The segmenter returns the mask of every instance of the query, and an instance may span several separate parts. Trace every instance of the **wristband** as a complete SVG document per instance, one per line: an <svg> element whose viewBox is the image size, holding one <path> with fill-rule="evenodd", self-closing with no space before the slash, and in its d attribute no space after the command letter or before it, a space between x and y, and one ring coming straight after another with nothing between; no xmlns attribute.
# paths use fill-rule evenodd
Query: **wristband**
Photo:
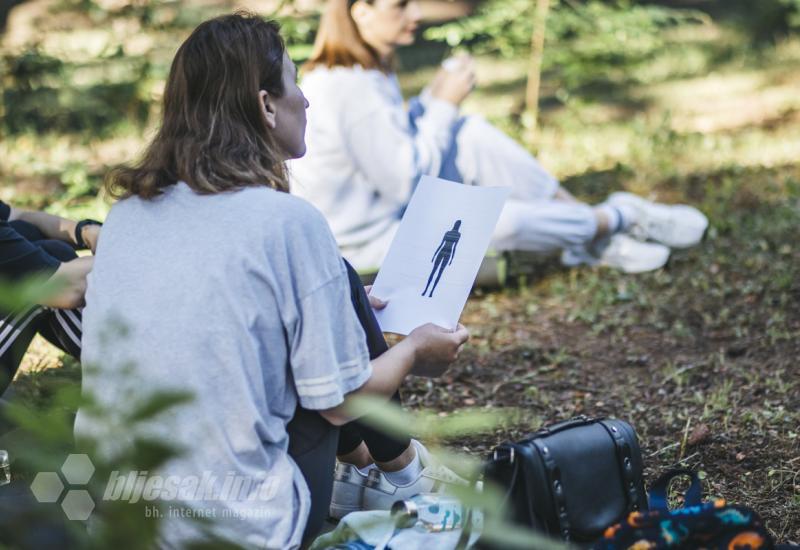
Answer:
<svg viewBox="0 0 800 550"><path fill-rule="evenodd" d="M80 221L76 224L75 231L75 241L78 249L89 249L82 236L82 231L84 227L92 225L102 226L102 223L98 221L90 219L85 219Z"/></svg>

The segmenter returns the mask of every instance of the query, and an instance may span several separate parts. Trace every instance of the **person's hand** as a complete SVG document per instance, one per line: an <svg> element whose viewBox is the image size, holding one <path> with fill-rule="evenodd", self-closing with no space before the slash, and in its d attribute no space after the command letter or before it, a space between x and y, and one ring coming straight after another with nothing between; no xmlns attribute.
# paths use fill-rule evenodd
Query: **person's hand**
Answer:
<svg viewBox="0 0 800 550"><path fill-rule="evenodd" d="M86 304L84 300L87 287L86 277L93 267L94 258L86 256L62 263L48 281L54 287L56 291L48 294L43 300L39 301L40 305L61 309L72 309L82 307Z"/></svg>
<svg viewBox="0 0 800 550"><path fill-rule="evenodd" d="M470 336L464 325L459 324L455 331L451 331L430 323L412 330L407 338L415 348L415 359L414 366L411 371L412 375L427 377L437 377L442 375L457 358L461 348Z"/></svg>
<svg viewBox="0 0 800 550"><path fill-rule="evenodd" d="M84 226L81 231L81 237L83 238L84 242L89 248L93 255L96 251L97 245L100 234L101 228L99 225L90 224Z"/></svg>
<svg viewBox="0 0 800 550"><path fill-rule="evenodd" d="M456 106L460 105L475 87L476 79L474 63L470 56L460 56L446 60L435 76L430 86L430 93L432 97L449 102Z"/></svg>
<svg viewBox="0 0 800 550"><path fill-rule="evenodd" d="M369 300L370 305L373 309L380 310L386 307L386 305L389 303L371 295L372 285L366 285L364 288Z"/></svg>

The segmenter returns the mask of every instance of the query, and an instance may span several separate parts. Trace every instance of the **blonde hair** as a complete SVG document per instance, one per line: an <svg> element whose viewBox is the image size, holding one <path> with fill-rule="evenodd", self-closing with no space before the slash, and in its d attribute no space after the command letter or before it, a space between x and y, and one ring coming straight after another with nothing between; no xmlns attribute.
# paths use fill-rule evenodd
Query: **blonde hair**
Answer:
<svg viewBox="0 0 800 550"><path fill-rule="evenodd" d="M278 24L243 12L208 20L198 26L180 47L173 61L165 88L162 125L137 165L117 167L109 175L105 185L113 197L138 196L147 199L160 195L165 188L182 180L199 194L214 194L250 186L265 186L288 192L288 182L283 154L262 115L259 91L264 90L278 98L284 94L282 75L285 48Z"/></svg>

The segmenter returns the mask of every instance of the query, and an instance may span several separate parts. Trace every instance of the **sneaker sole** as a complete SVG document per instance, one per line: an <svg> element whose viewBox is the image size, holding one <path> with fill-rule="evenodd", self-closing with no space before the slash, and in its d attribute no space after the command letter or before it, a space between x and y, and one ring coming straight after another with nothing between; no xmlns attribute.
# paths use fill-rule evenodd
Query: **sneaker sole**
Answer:
<svg viewBox="0 0 800 550"><path fill-rule="evenodd" d="M626 273L641 273L656 270L666 265L670 255L670 249L662 244L652 243L640 243L631 237L623 235L617 235L612 239L612 243L600 257L601 265L618 269ZM617 250L614 249L614 239L622 242L616 243ZM630 241L629 245L624 241Z"/></svg>
<svg viewBox="0 0 800 550"><path fill-rule="evenodd" d="M662 268L667 264L668 258L663 261L656 264L654 263L649 265L635 266L620 266L609 264L602 264L606 267L618 269L628 274L635 274L644 273L656 270Z"/></svg>
<svg viewBox="0 0 800 550"><path fill-rule="evenodd" d="M681 226L684 230L679 239L674 235L649 235L650 238L666 246L679 249L692 247L700 243L709 224L707 217L695 207L687 205L677 204L672 205L653 203L643 198L627 192L617 192L611 194L608 199L609 204L626 204L642 210L653 209L662 212L681 212L678 216L681 220ZM671 214L664 213L665 218Z"/></svg>

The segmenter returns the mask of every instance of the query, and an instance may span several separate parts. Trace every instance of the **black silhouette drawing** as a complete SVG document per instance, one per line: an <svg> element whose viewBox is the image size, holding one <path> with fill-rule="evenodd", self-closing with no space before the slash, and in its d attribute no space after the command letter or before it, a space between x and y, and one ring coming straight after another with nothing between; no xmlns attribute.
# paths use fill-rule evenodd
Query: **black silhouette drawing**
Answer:
<svg viewBox="0 0 800 550"><path fill-rule="evenodd" d="M436 278L427 297L432 297L442 275L446 267L451 264L455 256L457 244L461 236L459 231L461 224L461 220L457 220L454 224L453 228L445 233L431 261L434 265L427 282L425 289L422 294L424 297L436 273Z"/></svg>

